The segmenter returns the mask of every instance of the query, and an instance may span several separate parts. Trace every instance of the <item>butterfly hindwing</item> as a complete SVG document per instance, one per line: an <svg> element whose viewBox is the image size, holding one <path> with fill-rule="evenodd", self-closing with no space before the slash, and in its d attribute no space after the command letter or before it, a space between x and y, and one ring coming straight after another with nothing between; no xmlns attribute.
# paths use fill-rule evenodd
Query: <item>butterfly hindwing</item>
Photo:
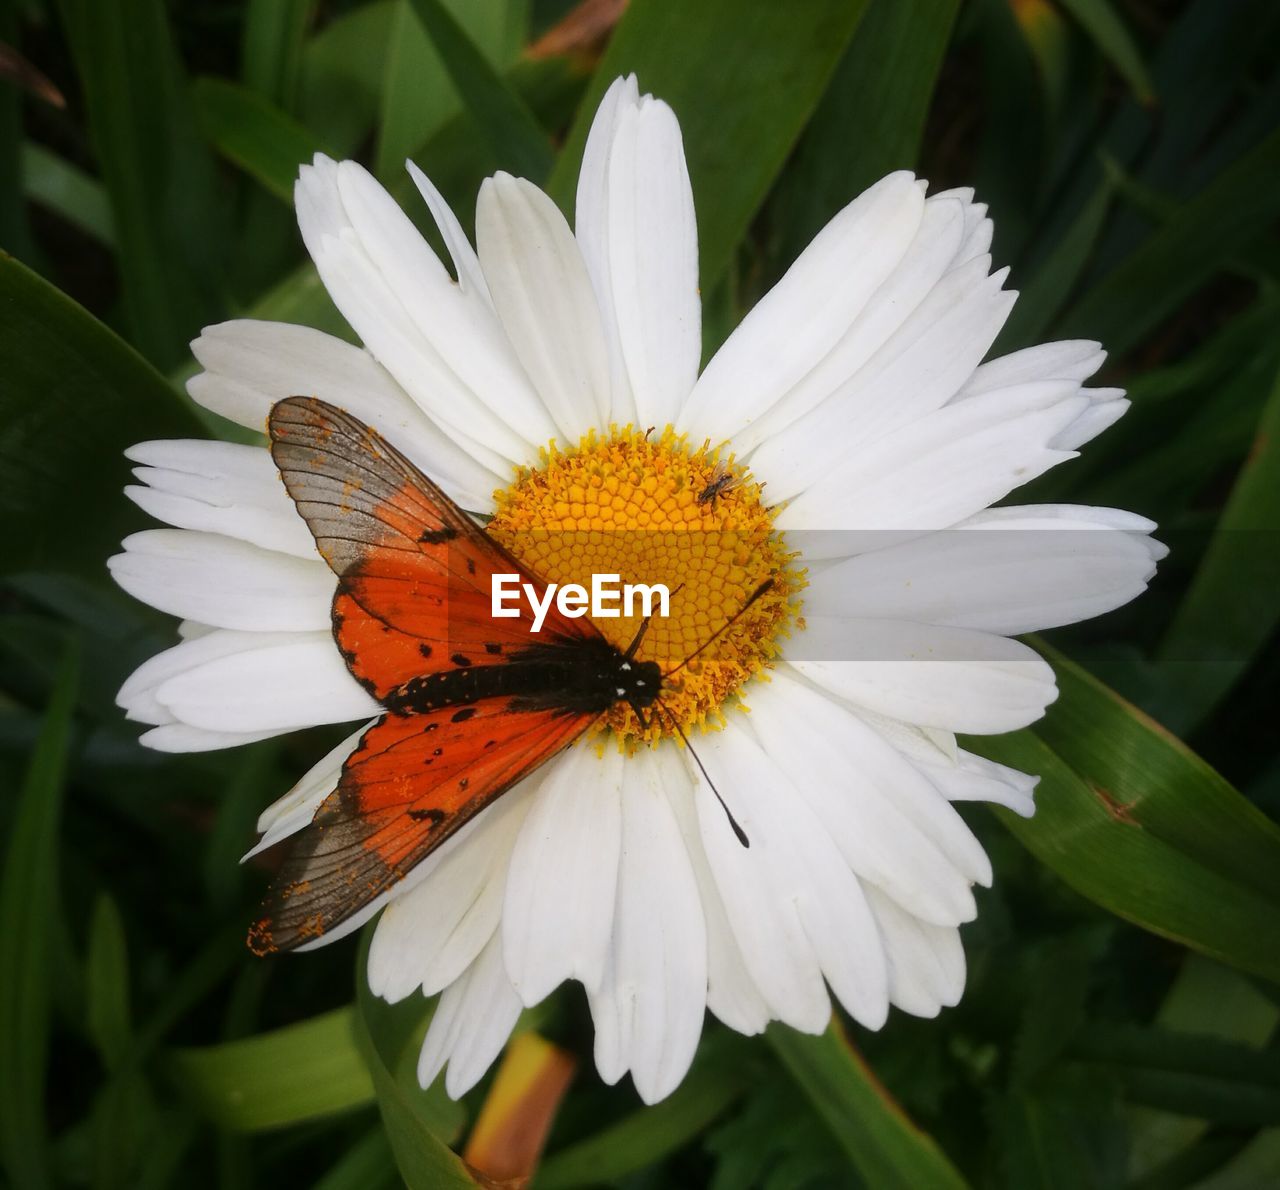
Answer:
<svg viewBox="0 0 1280 1190"><path fill-rule="evenodd" d="M257 954L289 950L321 937L391 889L426 856L504 792L576 739L596 716L521 709L510 699L488 699L474 705L406 716L387 715L368 730L346 762L338 784L297 840L269 890L261 918L250 929L249 944Z"/></svg>
<svg viewBox="0 0 1280 1190"><path fill-rule="evenodd" d="M496 573L517 574L541 595L546 586L481 529L446 494L376 432L342 410L313 398L291 397L273 407L269 420L272 454L289 493L312 532L319 551L339 579L333 605L334 637L353 675L376 698L383 699L409 680L466 666L501 664L516 650L537 642L526 608L515 618L492 617L492 579ZM590 620L564 617L551 605L541 638L590 640L599 636Z"/></svg>

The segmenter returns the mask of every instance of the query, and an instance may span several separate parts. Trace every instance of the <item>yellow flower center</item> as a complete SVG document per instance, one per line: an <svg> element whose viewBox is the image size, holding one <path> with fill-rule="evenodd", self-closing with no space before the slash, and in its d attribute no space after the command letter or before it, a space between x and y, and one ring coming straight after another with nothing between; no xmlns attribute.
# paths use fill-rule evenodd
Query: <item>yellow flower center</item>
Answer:
<svg viewBox="0 0 1280 1190"><path fill-rule="evenodd" d="M591 588L593 575L617 574L621 584L662 584L670 591L669 616L654 615L637 652L638 660L657 662L664 674L681 667L665 681L659 707L649 708L645 727L626 703L615 704L600 722L626 749L673 734L676 723L686 732L719 728L729 701L750 677L768 667L790 625L797 622L804 579L761 497L761 489L744 468L704 446L695 450L669 426L659 434L627 427L601 437L592 431L571 449L544 449L539 467L520 470L510 488L496 492L497 509L487 531L544 581ZM637 602L631 615L595 620L596 628L619 649L626 649L642 625L642 610ZM745 610L741 610L767 579L771 587ZM715 641L690 660L722 628Z"/></svg>

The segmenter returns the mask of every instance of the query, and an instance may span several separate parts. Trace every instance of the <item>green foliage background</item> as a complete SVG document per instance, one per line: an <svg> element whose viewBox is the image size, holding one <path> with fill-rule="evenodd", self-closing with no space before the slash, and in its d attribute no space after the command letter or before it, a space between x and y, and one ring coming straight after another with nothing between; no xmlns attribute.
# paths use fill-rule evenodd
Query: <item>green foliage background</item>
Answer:
<svg viewBox="0 0 1280 1190"><path fill-rule="evenodd" d="M1277 742L1280 434L1280 5L1262 0L634 0L607 43L549 55L525 50L570 8L559 0L10 0L0 6L0 39L47 80L10 63L0 71L0 745L0 1160L13 1187L465 1186L472 1179L455 1155L488 1092L485 1082L458 1104L416 1087L412 1065L430 1005L374 1003L353 978L354 941L299 959L261 963L241 943L266 873L238 865L257 814L333 742L322 730L221 754L166 757L142 750L112 700L131 667L173 640L173 625L110 587L103 561L142 517L123 497L126 445L144 438L232 433L182 394L190 340L204 324L239 315L290 319L347 335L304 256L289 206L296 166L317 149L360 158L407 201L406 155L424 166L467 222L480 179L500 166L542 182L567 205L594 102L615 75L632 69L681 116L699 214L708 352L840 205L892 167L915 166L937 186L974 184L996 218L995 256L1023 292L999 349L1056 337L1098 337L1113 351L1106 377L1130 389L1133 411L1079 459L1036 482L1030 498L1119 505L1155 518L1174 553L1138 604L1052 639L1063 698L1033 730L969 745L1043 777L1034 821L979 810L969 816L993 855L998 878L965 936L971 974L964 1002L934 1022L894 1014L883 1032L742 1039L710 1023L694 1070L670 1101L651 1109L594 1076L584 1000L568 988L521 1022L582 1056L535 1186L973 1187L1246 1190L1280 1183L1280 846Z"/></svg>

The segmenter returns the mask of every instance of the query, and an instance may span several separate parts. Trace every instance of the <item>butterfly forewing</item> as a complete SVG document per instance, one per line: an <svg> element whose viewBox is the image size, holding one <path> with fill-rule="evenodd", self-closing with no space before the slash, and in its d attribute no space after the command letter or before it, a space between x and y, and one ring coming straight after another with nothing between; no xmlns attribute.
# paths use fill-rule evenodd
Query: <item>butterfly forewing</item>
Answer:
<svg viewBox="0 0 1280 1190"><path fill-rule="evenodd" d="M483 531L429 479L377 433L340 409L311 398L293 397L276 404L269 419L273 455L287 489L312 532L320 552L339 579L333 606L335 639L353 675L380 701L409 680L462 667L504 664L514 650L545 639L599 639L589 620L564 618L552 605L541 635L531 636L529 619L492 617L492 580L495 573L517 574L541 593L545 585Z"/></svg>

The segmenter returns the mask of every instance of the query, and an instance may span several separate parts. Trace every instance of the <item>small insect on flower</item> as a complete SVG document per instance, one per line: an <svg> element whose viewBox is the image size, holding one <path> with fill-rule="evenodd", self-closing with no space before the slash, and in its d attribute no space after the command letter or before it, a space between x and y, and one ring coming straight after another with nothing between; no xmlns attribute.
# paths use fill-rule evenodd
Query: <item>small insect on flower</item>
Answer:
<svg viewBox="0 0 1280 1190"><path fill-rule="evenodd" d="M724 463L717 463L716 468L710 480L698 495L698 504L715 504L719 497L741 484L741 479L732 473Z"/></svg>

